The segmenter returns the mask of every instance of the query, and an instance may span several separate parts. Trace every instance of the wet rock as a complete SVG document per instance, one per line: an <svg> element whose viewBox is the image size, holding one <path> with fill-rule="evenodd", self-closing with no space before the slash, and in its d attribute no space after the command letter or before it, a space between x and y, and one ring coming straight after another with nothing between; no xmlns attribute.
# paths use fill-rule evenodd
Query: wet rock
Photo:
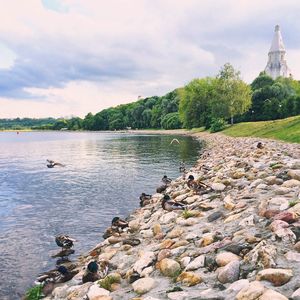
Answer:
<svg viewBox="0 0 300 300"><path fill-rule="evenodd" d="M256 300L264 293L265 289L263 285L259 282L258 281L254 281L244 288L236 295L236 299L239 300Z"/></svg>
<svg viewBox="0 0 300 300"><path fill-rule="evenodd" d="M182 282L183 285L189 286L193 286L198 284L202 282L204 280L199 275L193 272L183 272L178 276L176 281L178 282Z"/></svg>
<svg viewBox="0 0 300 300"><path fill-rule="evenodd" d="M217 277L220 282L224 284L227 283L231 283L239 279L240 264L239 261L233 261L229 263L224 267L219 270L218 275Z"/></svg>
<svg viewBox="0 0 300 300"><path fill-rule="evenodd" d="M138 294L144 294L150 291L150 290L154 288L155 284L155 280L153 278L147 277L149 278L142 278L134 282L132 285L134 292L136 292Z"/></svg>
<svg viewBox="0 0 300 300"><path fill-rule="evenodd" d="M216 257L216 261L217 265L221 267L225 266L229 263L233 261L239 261L240 259L240 257L235 254L234 254L230 252L220 252Z"/></svg>
<svg viewBox="0 0 300 300"><path fill-rule="evenodd" d="M180 264L174 260L166 258L162 260L159 265L160 270L163 275L168 277L172 277L176 276L181 269Z"/></svg>
<svg viewBox="0 0 300 300"><path fill-rule="evenodd" d="M292 270L288 269L275 269L269 268L271 269L266 269L259 271L256 277L256 280L265 280L270 282L275 286L280 286L286 283L293 277L293 273Z"/></svg>

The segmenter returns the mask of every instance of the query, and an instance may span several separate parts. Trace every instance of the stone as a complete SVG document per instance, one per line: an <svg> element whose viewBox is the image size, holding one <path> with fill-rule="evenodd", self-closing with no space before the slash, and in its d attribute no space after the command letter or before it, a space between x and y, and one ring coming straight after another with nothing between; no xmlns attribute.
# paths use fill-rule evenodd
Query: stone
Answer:
<svg viewBox="0 0 300 300"><path fill-rule="evenodd" d="M247 286L241 290L240 291L236 296L236 300L256 300L264 293L265 289L263 285L259 282L257 281L253 281Z"/></svg>
<svg viewBox="0 0 300 300"><path fill-rule="evenodd" d="M234 298L237 293L243 289L248 288L249 286L249 280L245 279L240 279L240 280L233 282L226 290L226 294L231 294L231 297Z"/></svg>
<svg viewBox="0 0 300 300"><path fill-rule="evenodd" d="M138 220L133 220L128 223L129 228L133 231L138 231L140 227L140 224Z"/></svg>
<svg viewBox="0 0 300 300"><path fill-rule="evenodd" d="M267 268L273 267L276 266L275 259L276 261L277 252L276 247L273 245L268 243L264 240L262 240L259 244L254 247L251 251L244 256L244 261L253 265L257 265L258 267Z"/></svg>
<svg viewBox="0 0 300 300"><path fill-rule="evenodd" d="M282 186L280 187L275 190L275 194L278 195L283 195L288 194L291 190L290 188L282 187Z"/></svg>
<svg viewBox="0 0 300 300"><path fill-rule="evenodd" d="M275 176L269 176L264 179L266 183L266 184L271 185L277 184L276 183L276 181L277 177Z"/></svg>
<svg viewBox="0 0 300 300"><path fill-rule="evenodd" d="M81 285L71 286L71 287L67 289L67 294L68 292L66 299L79 300L83 298L87 293L89 289L94 283L90 282L88 282Z"/></svg>
<svg viewBox="0 0 300 300"><path fill-rule="evenodd" d="M102 296L109 296L110 292L107 290L103 288L99 287L100 286L96 283L91 286L87 294L89 300L95 300L97 297Z"/></svg>
<svg viewBox="0 0 300 300"><path fill-rule="evenodd" d="M224 184L220 183L213 183L211 186L212 189L216 191L224 191L226 187Z"/></svg>
<svg viewBox="0 0 300 300"><path fill-rule="evenodd" d="M189 298L189 293L187 292L180 291L178 292L171 292L167 294L168 299L173 300L188 300Z"/></svg>
<svg viewBox="0 0 300 300"><path fill-rule="evenodd" d="M172 245L176 244L174 243L176 242L170 239L167 239L163 241L160 245L160 249L170 249Z"/></svg>
<svg viewBox="0 0 300 300"><path fill-rule="evenodd" d="M163 232L162 229L161 225L159 223L155 223L157 224L154 224L152 229L154 236L158 236L157 235L162 233Z"/></svg>
<svg viewBox="0 0 300 300"><path fill-rule="evenodd" d="M150 265L152 263L153 263L156 257L154 252L148 251L141 251L139 254L139 258L135 263L133 266L134 271L135 271L140 274L142 273L143 269Z"/></svg>
<svg viewBox="0 0 300 300"><path fill-rule="evenodd" d="M198 269L204 267L205 263L205 256L203 255L199 255L201 256L196 257L193 261L188 264L185 269L186 271L190 271Z"/></svg>
<svg viewBox="0 0 300 300"><path fill-rule="evenodd" d="M179 237L184 234L184 229L180 228L182 227L176 226L177 227L173 228L173 230L167 234L167 238L170 238L171 239Z"/></svg>
<svg viewBox="0 0 300 300"><path fill-rule="evenodd" d="M232 222L240 218L241 217L241 213L237 213L237 214L232 215L226 218L224 221L225 224L228 223Z"/></svg>
<svg viewBox="0 0 300 300"><path fill-rule="evenodd" d="M185 240L180 240L176 242L171 246L171 249L174 249L180 247L185 246L189 244L189 242Z"/></svg>
<svg viewBox="0 0 300 300"><path fill-rule="evenodd" d="M143 238L152 238L153 236L153 231L150 229L146 230L141 230L140 233L141 234Z"/></svg>
<svg viewBox="0 0 300 300"><path fill-rule="evenodd" d="M232 199L230 195L228 195L223 199L224 207L228 210L233 210L235 208L235 204Z"/></svg>
<svg viewBox="0 0 300 300"><path fill-rule="evenodd" d="M174 222L178 216L175 212L169 212L161 216L160 221L161 224L169 224Z"/></svg>
<svg viewBox="0 0 300 300"><path fill-rule="evenodd" d="M222 217L223 217L223 213L219 211L217 211L211 214L207 217L208 222L212 222Z"/></svg>
<svg viewBox="0 0 300 300"><path fill-rule="evenodd" d="M220 282L224 284L227 283L231 283L239 279L240 264L239 261L233 261L229 263L224 267L222 269L221 267L218 273L217 277Z"/></svg>
<svg viewBox="0 0 300 300"><path fill-rule="evenodd" d="M157 261L161 261L162 259L167 258L171 256L171 251L168 249L162 249L164 250L160 250L157 256Z"/></svg>
<svg viewBox="0 0 300 300"><path fill-rule="evenodd" d="M270 282L275 286L279 286L283 285L289 281L293 276L293 273L291 269L278 269L268 268L270 269L266 269L259 271L256 277L256 280L265 280Z"/></svg>
<svg viewBox="0 0 300 300"><path fill-rule="evenodd" d="M262 295L263 296L260 296L259 300L288 300L288 298L281 294L273 290L269 289L265 291Z"/></svg>
<svg viewBox="0 0 300 300"><path fill-rule="evenodd" d="M139 279L132 284L133 290L138 294L144 294L148 292L152 289L153 289L155 285L155 281L153 278L147 277L148 278L143 278Z"/></svg>
<svg viewBox="0 0 300 300"><path fill-rule="evenodd" d="M289 208L289 203L288 199L287 199L283 197L274 197L268 201L268 209L273 210L284 210L288 208Z"/></svg>
<svg viewBox="0 0 300 300"><path fill-rule="evenodd" d="M300 288L296 289L298 290L295 290L291 297L292 300L300 300Z"/></svg>
<svg viewBox="0 0 300 300"><path fill-rule="evenodd" d="M296 179L298 182L300 179L300 170L289 170L287 173L287 175L293 179Z"/></svg>
<svg viewBox="0 0 300 300"><path fill-rule="evenodd" d="M192 259L188 256L185 257L184 257L180 260L180 264L182 268L186 268L189 264L191 260Z"/></svg>
<svg viewBox="0 0 300 300"><path fill-rule="evenodd" d="M176 261L168 258L164 258L159 264L159 267L161 272L164 276L171 277L177 276L176 275L179 271L180 273L181 268L179 263Z"/></svg>
<svg viewBox="0 0 300 300"><path fill-rule="evenodd" d="M202 282L204 280L199 275L193 272L183 272L177 277L176 281L178 282L182 282L183 285L189 286L193 286L198 284Z"/></svg>
<svg viewBox="0 0 300 300"><path fill-rule="evenodd" d="M300 252L300 241L299 241L294 245L294 249L298 252Z"/></svg>
<svg viewBox="0 0 300 300"><path fill-rule="evenodd" d="M254 226L255 224L255 220L253 215L248 216L250 217L244 218L243 219L240 223L239 221L239 224L240 226L245 227Z"/></svg>
<svg viewBox="0 0 300 300"><path fill-rule="evenodd" d="M240 259L241 258L237 255L231 252L222 252L218 254L217 254L216 258L216 262L218 266L222 267L227 265L228 264L233 261L239 261Z"/></svg>
<svg viewBox="0 0 300 300"><path fill-rule="evenodd" d="M290 261L300 262L300 253L295 252L291 251L288 251L285 255L286 259Z"/></svg>
<svg viewBox="0 0 300 300"><path fill-rule="evenodd" d="M300 186L300 181L295 179L291 179L286 181L282 184L283 187L292 188Z"/></svg>
<svg viewBox="0 0 300 300"><path fill-rule="evenodd" d="M282 211L284 212L281 212L275 215L273 219L276 220L280 220L284 221L288 223L292 223L297 221L298 218L296 214L292 212L286 211Z"/></svg>
<svg viewBox="0 0 300 300"><path fill-rule="evenodd" d="M213 233L207 233L203 235L199 242L199 246L203 247L206 246L210 245L211 244L215 241L215 234Z"/></svg>

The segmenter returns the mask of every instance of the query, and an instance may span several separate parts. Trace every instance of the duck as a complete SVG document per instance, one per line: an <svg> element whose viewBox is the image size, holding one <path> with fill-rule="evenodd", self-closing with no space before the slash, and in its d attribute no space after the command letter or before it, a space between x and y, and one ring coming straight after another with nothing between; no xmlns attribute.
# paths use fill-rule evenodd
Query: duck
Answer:
<svg viewBox="0 0 300 300"><path fill-rule="evenodd" d="M55 236L55 241L57 245L57 246L62 248L62 251L68 249L72 248L76 240L72 238L67 235L61 235L63 234Z"/></svg>
<svg viewBox="0 0 300 300"><path fill-rule="evenodd" d="M88 263L87 268L85 272L82 277L82 282L84 283L89 282L93 282L100 279L100 274L98 273L99 267L98 263L95 260Z"/></svg>
<svg viewBox="0 0 300 300"><path fill-rule="evenodd" d="M205 191L207 191L211 189L208 185L203 182L199 180L196 181L193 175L189 175L188 177L187 184L188 187L196 192Z"/></svg>
<svg viewBox="0 0 300 300"><path fill-rule="evenodd" d="M156 190L157 193L162 193L167 189L167 185L164 184L164 185L159 186Z"/></svg>
<svg viewBox="0 0 300 300"><path fill-rule="evenodd" d="M172 179L168 178L167 175L164 175L162 179L162 181L165 185L169 185L172 181Z"/></svg>
<svg viewBox="0 0 300 300"><path fill-rule="evenodd" d="M47 165L48 168L52 168L56 166L65 167L65 165L58 162L56 162L52 160L47 159L48 164Z"/></svg>
<svg viewBox="0 0 300 300"><path fill-rule="evenodd" d="M108 227L105 231L102 237L105 239L109 238L111 236L120 236L120 231L118 227Z"/></svg>
<svg viewBox="0 0 300 300"><path fill-rule="evenodd" d="M119 218L120 217L114 217L112 220L112 224L111 222L112 227L114 227L120 229L126 229L124 228L128 227L128 222Z"/></svg>
<svg viewBox="0 0 300 300"><path fill-rule="evenodd" d="M258 142L257 145L258 150L259 149L263 149L264 147L262 143L263 142Z"/></svg>
<svg viewBox="0 0 300 300"><path fill-rule="evenodd" d="M58 284L66 282L72 279L79 271L80 270L68 270L65 266L61 265L56 269L46 272L42 274L37 278L35 283L38 284L42 284L42 291L45 296L49 295L53 290L56 286Z"/></svg>
<svg viewBox="0 0 300 300"><path fill-rule="evenodd" d="M162 201L162 207L163 209L168 211L179 210L183 210L187 209L186 205L182 204L182 203L171 200L170 196L166 194L163 198Z"/></svg>
<svg viewBox="0 0 300 300"><path fill-rule="evenodd" d="M147 194L143 193L142 193L139 198L140 200L140 206L143 207L146 205L150 204L152 195Z"/></svg>

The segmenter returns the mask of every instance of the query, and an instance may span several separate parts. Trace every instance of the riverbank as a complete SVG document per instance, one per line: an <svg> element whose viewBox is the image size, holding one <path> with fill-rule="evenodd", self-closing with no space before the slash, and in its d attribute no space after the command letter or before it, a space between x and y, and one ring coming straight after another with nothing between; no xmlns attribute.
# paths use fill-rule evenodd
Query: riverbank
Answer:
<svg viewBox="0 0 300 300"><path fill-rule="evenodd" d="M206 149L195 166L188 172L212 187L212 191L202 195L197 195L187 187L185 180L179 178L173 181L166 191L175 201L181 201L189 206L189 212L168 212L162 209L161 204L162 194L153 194L152 203L143 208L138 208L128 217L130 232L110 237L97 245L86 255L79 259L77 267L79 273L70 281L56 288L48 299L87 299L91 300L110 299L116 300L143 299L147 300L178 299L240 299L299 299L300 259L300 206L299 202L300 182L300 146L293 144L288 144L270 140L263 140L263 149L257 149L258 138L233 138L218 134L197 133L207 144ZM104 280L82 284L81 280L87 264L90 260L109 261L109 274ZM137 238L141 243L135 247L129 243Z"/></svg>

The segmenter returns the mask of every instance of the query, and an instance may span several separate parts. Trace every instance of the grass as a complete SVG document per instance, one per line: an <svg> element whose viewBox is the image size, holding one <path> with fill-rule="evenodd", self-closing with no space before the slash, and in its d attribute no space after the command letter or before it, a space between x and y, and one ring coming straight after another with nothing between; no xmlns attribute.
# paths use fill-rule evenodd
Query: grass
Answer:
<svg viewBox="0 0 300 300"><path fill-rule="evenodd" d="M38 285L36 286L35 286L27 290L25 297L26 300L39 300L43 298L42 293L42 285Z"/></svg>
<svg viewBox="0 0 300 300"><path fill-rule="evenodd" d="M251 136L281 140L296 143L300 143L300 116L297 116L284 119L272 121L248 122L240 123L229 127L222 131L224 134L235 137L246 137Z"/></svg>
<svg viewBox="0 0 300 300"><path fill-rule="evenodd" d="M299 200L293 200L289 201L289 207L292 207L299 203Z"/></svg>
<svg viewBox="0 0 300 300"><path fill-rule="evenodd" d="M102 289L103 288L111 292L112 290L112 285L115 283L120 283L121 278L115 274L116 275L112 274L105 277L105 278L99 281L98 282L98 283Z"/></svg>
<svg viewBox="0 0 300 300"><path fill-rule="evenodd" d="M195 216L195 212L187 210L184 210L182 213L182 217L185 219L187 219L191 217L194 217Z"/></svg>

